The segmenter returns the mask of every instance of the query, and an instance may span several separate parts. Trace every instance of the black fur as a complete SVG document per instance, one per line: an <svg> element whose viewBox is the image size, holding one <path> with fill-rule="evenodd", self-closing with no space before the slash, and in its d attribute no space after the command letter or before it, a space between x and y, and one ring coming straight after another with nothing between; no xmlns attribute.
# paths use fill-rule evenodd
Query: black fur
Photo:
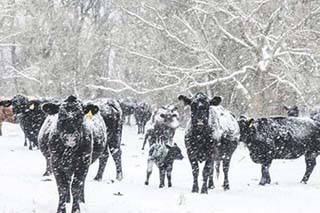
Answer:
<svg viewBox="0 0 320 213"><path fill-rule="evenodd" d="M33 147L38 147L38 135L41 127L47 115L41 110L41 105L45 101L35 100L30 100L26 97L21 95L16 95L10 100L4 101L0 103L0 105L7 107L12 106L14 115L16 119L19 123L26 137L25 144L28 138L29 143L29 147L30 151Z"/></svg>
<svg viewBox="0 0 320 213"><path fill-rule="evenodd" d="M219 122L220 113L217 118L212 118L216 121L209 120L210 106L216 106L220 104L222 98L218 97L211 99L201 93L197 93L192 99L181 95L177 98L186 105L190 105L191 111L191 118L189 127L185 135L185 143L189 159L191 164L193 177L193 183L192 192L198 192L199 190L198 184L199 166L198 162L205 162L202 175L203 175L203 184L201 189L201 193L207 193L208 188L214 188L213 177L213 164L214 160L218 162L223 160L223 169L225 177L223 186L225 190L229 189L228 173L230 164L231 157L237 146L238 142L238 127L236 121L231 120L230 122L234 122L237 128L234 132L223 132L221 136L217 137L215 133L220 131L219 126L215 126L213 122ZM230 112L226 111L224 113L233 118Z"/></svg>
<svg viewBox="0 0 320 213"><path fill-rule="evenodd" d="M134 114L134 115L138 128L138 134L143 134L145 133L145 129L146 123L150 120L152 115L151 108L147 103L140 103L140 105L139 103L135 109Z"/></svg>
<svg viewBox="0 0 320 213"><path fill-rule="evenodd" d="M249 150L251 159L255 162L262 165L261 172L262 170L262 176L260 181L260 185L270 184L271 180L269 170L271 164L274 159L296 159L303 155L305 156L306 164L306 171L301 182L306 184L316 164L316 158L320 152L320 135L319 128L312 119L307 118L285 117L275 117L267 118L247 119L242 117L239 121L241 136L240 140L246 144Z"/></svg>
<svg viewBox="0 0 320 213"><path fill-rule="evenodd" d="M94 105L90 104L85 105L73 96L69 96L61 105L55 104L47 104L43 106L43 110L50 115L46 120L41 130L39 141L41 150L46 156L49 152L48 165L52 170L55 177L59 195L59 200L57 213L66 213L66 203L71 202L70 188L73 199L72 208L72 213L80 212L80 202L85 202L84 187L86 178L90 164L96 160L102 154L105 149L106 139L106 128L102 117L94 117L99 115L95 115L98 111L98 107ZM93 125L85 125L86 119L92 119Z"/></svg>

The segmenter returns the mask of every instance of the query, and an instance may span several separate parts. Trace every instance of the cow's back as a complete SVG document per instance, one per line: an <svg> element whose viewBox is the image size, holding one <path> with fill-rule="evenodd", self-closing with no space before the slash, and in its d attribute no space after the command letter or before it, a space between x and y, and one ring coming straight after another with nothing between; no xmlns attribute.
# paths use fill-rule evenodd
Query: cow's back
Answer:
<svg viewBox="0 0 320 213"><path fill-rule="evenodd" d="M236 119L232 114L232 113L221 106L211 106L210 108L209 121L209 126L210 124L212 131L213 129L213 137L218 140L222 138L229 139L233 141L239 141L240 135L240 131L238 123Z"/></svg>

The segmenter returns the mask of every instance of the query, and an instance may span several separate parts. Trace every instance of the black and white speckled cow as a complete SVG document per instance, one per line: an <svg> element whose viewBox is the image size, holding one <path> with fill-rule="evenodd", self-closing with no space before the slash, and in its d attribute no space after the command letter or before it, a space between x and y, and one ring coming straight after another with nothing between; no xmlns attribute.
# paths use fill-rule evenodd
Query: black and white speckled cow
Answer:
<svg viewBox="0 0 320 213"><path fill-rule="evenodd" d="M42 108L48 115L41 129L39 136L39 142L41 151L45 153L50 152L50 160L53 172L55 177L59 195L59 200L57 213L66 213L66 203L71 202L70 188L73 200L72 207L72 212L80 212L80 204L85 202L84 186L90 164L100 157L106 147L106 126L97 106L92 104L84 104L74 96L70 96L60 104L48 103L44 104Z"/></svg>
<svg viewBox="0 0 320 213"><path fill-rule="evenodd" d="M213 173L213 161L222 161L223 163L224 181L223 186L225 190L229 189L228 170L229 172L230 161L233 153L237 147L240 135L238 123L232 114L221 106L217 106L221 103L221 97L216 97L210 99L202 93L198 93L192 98L181 95L177 98L191 107L191 118L186 130L185 137L185 143L189 159L191 164L193 177L193 183L192 192L199 192L198 182L199 168L198 162L205 162L205 165L203 169L203 184L201 189L201 193L207 193L208 188L214 188L213 178L211 178ZM210 179L208 184L209 177Z"/></svg>

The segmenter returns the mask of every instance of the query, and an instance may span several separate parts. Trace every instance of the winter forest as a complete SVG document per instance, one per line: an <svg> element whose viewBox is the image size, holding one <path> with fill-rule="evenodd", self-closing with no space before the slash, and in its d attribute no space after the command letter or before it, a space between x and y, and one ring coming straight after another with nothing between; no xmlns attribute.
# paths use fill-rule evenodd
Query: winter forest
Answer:
<svg viewBox="0 0 320 213"><path fill-rule="evenodd" d="M320 0L0 0L0 213L107 213L268 213L279 212L302 213L319 213L320 173L316 160L320 152Z"/></svg>
<svg viewBox="0 0 320 213"><path fill-rule="evenodd" d="M131 1L121 0L81 0L77 1L67 0L1 0L0 8L0 96L10 96L19 93L31 96L64 97L72 93L85 98L107 97L121 97L130 96L160 105L175 100L179 94L193 94L197 91L203 91L210 96L219 95L223 97L223 105L237 114L246 113L255 116L262 115L283 114L283 104L310 107L320 102L318 95L320 74L319 69L320 53L319 49L320 37L320 3L316 0L186 0L182 1L168 0Z"/></svg>

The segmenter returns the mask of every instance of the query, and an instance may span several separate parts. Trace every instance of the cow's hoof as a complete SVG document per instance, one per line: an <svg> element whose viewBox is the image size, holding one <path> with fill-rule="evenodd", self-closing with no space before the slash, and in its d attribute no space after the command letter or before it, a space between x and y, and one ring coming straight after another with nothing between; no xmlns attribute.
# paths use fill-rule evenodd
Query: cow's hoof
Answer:
<svg viewBox="0 0 320 213"><path fill-rule="evenodd" d="M99 182L102 181L102 178L97 176L94 178L94 180Z"/></svg>
<svg viewBox="0 0 320 213"><path fill-rule="evenodd" d="M226 191L230 189L229 185L224 185L223 187L224 191Z"/></svg>
<svg viewBox="0 0 320 213"><path fill-rule="evenodd" d="M145 185L149 185L149 184L146 180L144 183Z"/></svg>
<svg viewBox="0 0 320 213"><path fill-rule="evenodd" d="M123 179L123 175L121 171L120 173L117 174L116 178L119 182L120 181Z"/></svg>
<svg viewBox="0 0 320 213"><path fill-rule="evenodd" d="M192 189L192 193L198 193L199 192L199 188L196 186L195 185Z"/></svg>
<svg viewBox="0 0 320 213"><path fill-rule="evenodd" d="M42 176L45 177L47 177L51 175L51 172L46 171Z"/></svg>
<svg viewBox="0 0 320 213"><path fill-rule="evenodd" d="M168 187L172 187L172 184L170 183L168 183Z"/></svg>
<svg viewBox="0 0 320 213"><path fill-rule="evenodd" d="M266 183L267 182L260 182L259 185L264 186Z"/></svg>
<svg viewBox="0 0 320 213"><path fill-rule="evenodd" d="M205 186L205 189L204 186L201 190L201 194L208 194L208 190Z"/></svg>
<svg viewBox="0 0 320 213"><path fill-rule="evenodd" d="M307 181L303 180L299 183L306 184L307 184Z"/></svg>
<svg viewBox="0 0 320 213"><path fill-rule="evenodd" d="M159 188L163 188L164 186L164 184L160 184L159 187Z"/></svg>

